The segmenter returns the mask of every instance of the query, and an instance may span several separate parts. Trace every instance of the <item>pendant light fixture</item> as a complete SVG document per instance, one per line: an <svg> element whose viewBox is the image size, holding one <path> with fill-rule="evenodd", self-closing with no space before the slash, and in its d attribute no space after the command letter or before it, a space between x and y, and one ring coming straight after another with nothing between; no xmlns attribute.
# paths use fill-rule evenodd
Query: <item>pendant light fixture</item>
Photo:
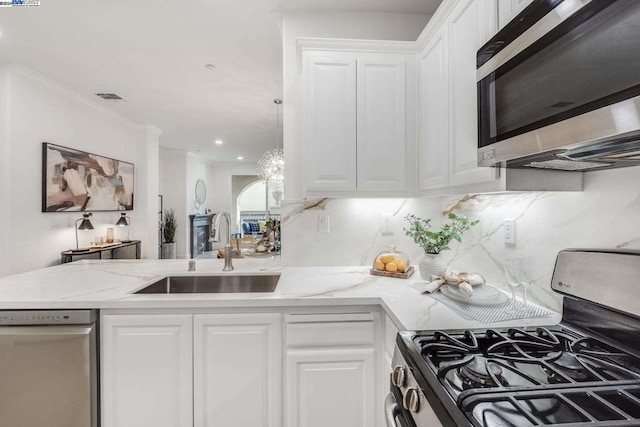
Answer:
<svg viewBox="0 0 640 427"><path fill-rule="evenodd" d="M257 164L257 171L260 179L268 183L278 184L282 182L284 178L284 161L283 150L281 149L279 144L281 131L280 120L280 105L282 104L282 100L278 98L272 100L276 106L276 148L265 152Z"/></svg>

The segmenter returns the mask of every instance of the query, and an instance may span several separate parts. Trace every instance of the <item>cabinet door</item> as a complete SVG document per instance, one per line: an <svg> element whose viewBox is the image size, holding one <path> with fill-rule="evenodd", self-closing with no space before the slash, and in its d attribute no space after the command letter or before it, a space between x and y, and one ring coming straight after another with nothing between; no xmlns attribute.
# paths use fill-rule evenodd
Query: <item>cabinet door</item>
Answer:
<svg viewBox="0 0 640 427"><path fill-rule="evenodd" d="M478 49L490 34L491 26L495 24L491 19L486 19L489 6L494 2L483 0L461 0L452 13L448 26L449 30L448 54L449 58L449 81L451 82L449 116L450 149L449 180L449 186L484 183L495 181L497 177L497 168L481 168L477 166L477 142L478 138L477 117L476 54Z"/></svg>
<svg viewBox="0 0 640 427"><path fill-rule="evenodd" d="M101 329L102 333L102 363L101 367L103 427L138 427L143 426L166 427L181 427L193 424L192 375L192 315L104 315L102 319Z"/></svg>
<svg viewBox="0 0 640 427"><path fill-rule="evenodd" d="M356 60L352 57L307 55L305 63L305 128L306 187L307 191L338 190L356 190Z"/></svg>
<svg viewBox="0 0 640 427"><path fill-rule="evenodd" d="M534 0L497 0L498 14L498 29L501 29L508 23L526 7Z"/></svg>
<svg viewBox="0 0 640 427"><path fill-rule="evenodd" d="M447 63L447 44L446 31L442 28L424 48L419 57L420 93L420 106L419 133L420 137L419 150L419 168L420 190L425 190L444 187L448 186L449 146L449 122L448 99L449 85Z"/></svg>
<svg viewBox="0 0 640 427"><path fill-rule="evenodd" d="M194 315L194 426L201 427L233 426L242 427L281 427L281 314L222 314L220 315Z"/></svg>
<svg viewBox="0 0 640 427"><path fill-rule="evenodd" d="M287 357L287 427L370 427L375 425L375 415L383 403L376 400L375 366L374 349L331 349L333 350L289 351Z"/></svg>
<svg viewBox="0 0 640 427"><path fill-rule="evenodd" d="M407 117L406 113L407 85L407 67L405 58L396 56L378 55L380 56L358 59L357 67L357 190L402 191L406 189L406 137Z"/></svg>

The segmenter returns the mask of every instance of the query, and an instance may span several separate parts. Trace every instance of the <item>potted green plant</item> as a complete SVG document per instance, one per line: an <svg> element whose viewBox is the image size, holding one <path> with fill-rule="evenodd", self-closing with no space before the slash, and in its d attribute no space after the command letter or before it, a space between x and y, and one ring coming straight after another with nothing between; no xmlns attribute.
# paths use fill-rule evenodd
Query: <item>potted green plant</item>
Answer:
<svg viewBox="0 0 640 427"><path fill-rule="evenodd" d="M172 209L167 209L164 213L162 224L162 235L163 239L162 248L162 259L176 259L176 246L175 237L177 226L177 222L174 210Z"/></svg>
<svg viewBox="0 0 640 427"><path fill-rule="evenodd" d="M452 240L461 241L463 233L479 222L478 220L472 221L463 216L458 216L453 213L449 213L447 217L450 221L443 225L440 231L431 231L431 219L423 219L409 213L404 219L409 222L409 228L404 228L405 234L413 239L424 251L424 257L419 261L418 265L422 279L430 281L432 275L441 276L446 272L446 264L441 255L442 251L450 249L449 245Z"/></svg>

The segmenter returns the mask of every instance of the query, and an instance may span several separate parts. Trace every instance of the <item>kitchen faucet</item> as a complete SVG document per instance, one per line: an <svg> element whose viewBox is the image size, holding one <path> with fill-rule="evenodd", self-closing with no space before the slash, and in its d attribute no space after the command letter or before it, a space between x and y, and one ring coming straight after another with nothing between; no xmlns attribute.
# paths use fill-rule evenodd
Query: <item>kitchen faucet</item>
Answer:
<svg viewBox="0 0 640 427"><path fill-rule="evenodd" d="M215 216L213 225L214 231L213 242L220 242L220 224L222 216L226 219L227 229L227 241L224 247L224 258L225 262L224 266L223 271L233 271L232 259L231 230L231 222L230 215L224 211L219 211Z"/></svg>

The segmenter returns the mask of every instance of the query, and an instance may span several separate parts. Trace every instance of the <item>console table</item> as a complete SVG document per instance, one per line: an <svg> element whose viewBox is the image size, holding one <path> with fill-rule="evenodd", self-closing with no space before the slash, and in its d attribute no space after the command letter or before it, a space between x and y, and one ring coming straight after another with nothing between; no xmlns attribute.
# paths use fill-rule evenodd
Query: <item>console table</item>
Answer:
<svg viewBox="0 0 640 427"><path fill-rule="evenodd" d="M61 262L62 264L83 259L141 259L141 241L137 240L132 240L134 241L122 242L102 247L94 247L79 251L73 250L68 250L61 253Z"/></svg>

